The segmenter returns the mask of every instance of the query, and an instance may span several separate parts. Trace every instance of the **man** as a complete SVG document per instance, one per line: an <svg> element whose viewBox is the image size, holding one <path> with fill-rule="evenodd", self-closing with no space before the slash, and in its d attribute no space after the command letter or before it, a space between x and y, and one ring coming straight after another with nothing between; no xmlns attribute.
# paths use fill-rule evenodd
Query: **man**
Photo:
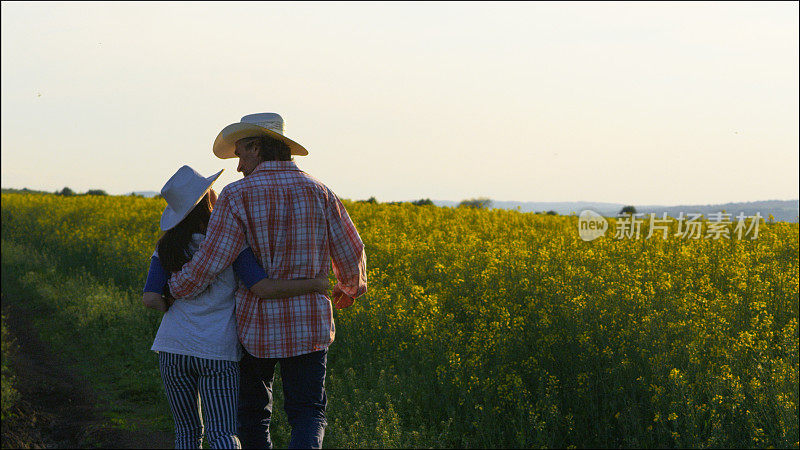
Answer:
<svg viewBox="0 0 800 450"><path fill-rule="evenodd" d="M343 205L332 191L320 182L297 168L290 155L308 155L302 146L283 135L283 120L277 113L251 114L223 129L214 143L214 154L221 158L239 157L238 169L245 178L227 186L221 191L210 218L205 240L191 260L169 279L169 289L175 297L191 296L200 292L249 245L272 279L314 278L322 272L327 273L330 260L337 280L330 300L323 294L309 294L278 300L261 300L241 285L236 292L236 311L238 334L245 351L240 365L239 438L245 448L271 448L269 426L272 410L272 384L275 365L280 364L284 393L285 408L292 431L289 446L293 448L321 448L326 423L325 414L327 400L324 387L328 346L333 342L335 333L331 303L338 308L350 307L354 299L366 291L366 258L362 241Z"/></svg>

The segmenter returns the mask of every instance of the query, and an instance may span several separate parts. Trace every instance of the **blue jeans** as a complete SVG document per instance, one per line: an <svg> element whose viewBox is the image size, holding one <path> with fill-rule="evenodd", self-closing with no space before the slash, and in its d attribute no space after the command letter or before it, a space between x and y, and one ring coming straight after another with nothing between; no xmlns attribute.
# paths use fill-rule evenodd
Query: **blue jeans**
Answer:
<svg viewBox="0 0 800 450"><path fill-rule="evenodd" d="M287 358L256 358L245 350L240 365L240 391L238 413L238 432L243 448L271 449L272 445L269 430L273 402L272 389L275 365L279 362L284 394L284 407L291 429L289 448L321 448L326 424L325 413L327 401L324 385L327 357L327 349L315 352Z"/></svg>

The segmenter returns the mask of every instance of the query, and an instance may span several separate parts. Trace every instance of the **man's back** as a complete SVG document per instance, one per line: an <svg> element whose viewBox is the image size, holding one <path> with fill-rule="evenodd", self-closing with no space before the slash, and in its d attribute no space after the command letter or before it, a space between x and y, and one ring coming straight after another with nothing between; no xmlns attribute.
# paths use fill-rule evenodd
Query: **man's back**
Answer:
<svg viewBox="0 0 800 450"><path fill-rule="evenodd" d="M175 283L177 295L199 288L209 273L232 260L245 245L250 245L271 279L313 278L328 271L328 261L333 261L334 272L342 290L351 297L357 297L366 290L366 263L363 244L345 209L333 192L317 180L300 170L290 161L265 161L245 178L226 187L220 195L209 222L207 246L170 281L171 289ZM325 349L333 340L335 332L330 299L321 294L307 294L287 299L261 300L241 285L237 292L237 322L240 340L251 354L260 358L283 358Z"/></svg>
<svg viewBox="0 0 800 450"><path fill-rule="evenodd" d="M226 187L233 203L237 206L234 210L246 229L247 243L253 248L271 279L313 278L321 271L327 269L329 258L326 206L333 194L321 183L309 175L286 162L266 162L261 165L249 176Z"/></svg>

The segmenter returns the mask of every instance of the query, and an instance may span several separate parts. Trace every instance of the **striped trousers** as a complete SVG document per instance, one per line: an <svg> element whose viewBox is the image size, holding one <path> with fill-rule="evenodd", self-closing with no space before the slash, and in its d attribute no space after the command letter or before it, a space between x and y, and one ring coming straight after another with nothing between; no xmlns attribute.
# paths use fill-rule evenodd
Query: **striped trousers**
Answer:
<svg viewBox="0 0 800 450"><path fill-rule="evenodd" d="M158 352L160 372L175 424L175 449L200 449L205 426L206 442L214 449L242 449L237 433L237 407L239 391L239 363L234 361L215 360L164 352Z"/></svg>

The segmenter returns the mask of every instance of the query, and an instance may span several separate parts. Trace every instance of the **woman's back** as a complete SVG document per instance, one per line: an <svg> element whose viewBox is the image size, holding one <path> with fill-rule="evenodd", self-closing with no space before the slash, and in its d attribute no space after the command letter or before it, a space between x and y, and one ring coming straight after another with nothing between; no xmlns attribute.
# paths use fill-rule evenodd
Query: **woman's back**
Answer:
<svg viewBox="0 0 800 450"><path fill-rule="evenodd" d="M176 299L164 315L152 347L153 351L161 351L210 359L236 361L241 360L242 352L236 329L234 293L238 285L232 267L228 267L220 273L204 291L193 297ZM194 233L189 250L190 254L195 253L205 235Z"/></svg>

